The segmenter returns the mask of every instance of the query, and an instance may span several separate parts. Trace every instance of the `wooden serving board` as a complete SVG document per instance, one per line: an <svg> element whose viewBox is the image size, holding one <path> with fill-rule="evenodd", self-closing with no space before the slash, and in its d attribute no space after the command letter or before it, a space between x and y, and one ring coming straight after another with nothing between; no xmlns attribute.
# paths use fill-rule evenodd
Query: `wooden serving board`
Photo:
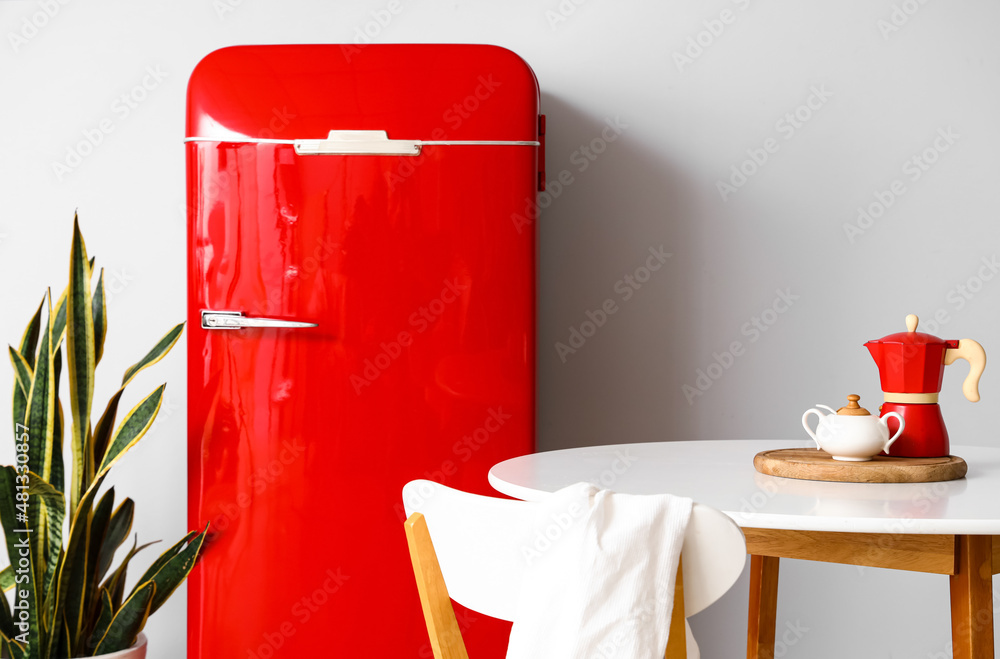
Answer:
<svg viewBox="0 0 1000 659"><path fill-rule="evenodd" d="M849 462L835 460L827 453L814 448L763 451L755 456L754 465L757 471L768 475L807 480L864 483L920 483L956 480L964 477L968 469L967 463L960 457L954 456L935 458L909 458L886 456L876 456L869 462Z"/></svg>

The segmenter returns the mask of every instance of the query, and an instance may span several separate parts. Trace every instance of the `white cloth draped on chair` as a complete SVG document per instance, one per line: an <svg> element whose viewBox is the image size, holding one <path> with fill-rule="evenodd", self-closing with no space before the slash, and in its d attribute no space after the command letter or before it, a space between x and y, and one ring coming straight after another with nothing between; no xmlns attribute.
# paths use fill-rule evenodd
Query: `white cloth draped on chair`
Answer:
<svg viewBox="0 0 1000 659"><path fill-rule="evenodd" d="M538 504L529 543L520 549L526 562L506 659L662 659L666 648L673 604L676 574L693 503L691 499L669 495L628 495L600 489L585 482L564 488Z"/></svg>

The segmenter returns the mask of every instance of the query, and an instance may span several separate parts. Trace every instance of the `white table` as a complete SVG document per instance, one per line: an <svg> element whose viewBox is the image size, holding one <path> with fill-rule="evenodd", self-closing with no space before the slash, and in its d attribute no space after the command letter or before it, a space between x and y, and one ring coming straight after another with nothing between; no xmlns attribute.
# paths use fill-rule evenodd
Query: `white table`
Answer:
<svg viewBox="0 0 1000 659"><path fill-rule="evenodd" d="M951 618L955 659L993 658L992 574L1000 572L1000 449L958 446L951 449L970 464L967 477L958 481L918 484L857 484L795 480L762 475L753 468L753 457L762 450L809 446L801 441L728 440L629 444L560 450L519 457L494 465L488 477L494 489L523 500L538 500L567 485L584 480L624 493L669 493L685 496L723 511L743 527L751 560L751 599L747 657L753 659L773 658L779 558L791 558L907 570L949 575L951 586Z"/></svg>

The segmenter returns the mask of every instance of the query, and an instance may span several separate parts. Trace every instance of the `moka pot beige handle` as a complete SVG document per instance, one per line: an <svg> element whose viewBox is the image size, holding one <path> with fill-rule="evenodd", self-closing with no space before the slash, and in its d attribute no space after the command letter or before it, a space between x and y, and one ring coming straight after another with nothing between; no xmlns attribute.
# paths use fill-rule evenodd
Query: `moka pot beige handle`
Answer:
<svg viewBox="0 0 1000 659"><path fill-rule="evenodd" d="M980 398L978 387L980 379L984 371L986 363L986 355L982 346L976 341L969 339L961 339L957 348L945 350L944 365L951 365L956 359L966 359L970 365L970 370L963 384L963 393L970 402L978 402Z"/></svg>

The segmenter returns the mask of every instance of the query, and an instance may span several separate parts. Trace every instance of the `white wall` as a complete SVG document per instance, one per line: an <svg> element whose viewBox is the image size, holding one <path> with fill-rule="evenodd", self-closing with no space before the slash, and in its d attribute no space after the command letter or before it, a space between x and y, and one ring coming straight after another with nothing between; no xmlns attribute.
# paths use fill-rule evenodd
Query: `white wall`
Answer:
<svg viewBox="0 0 1000 659"><path fill-rule="evenodd" d="M937 333L947 338L975 337L990 351L1000 344L997 309L1000 283L978 278L981 261L997 256L1000 88L1000 4L984 0L842 0L835 2L736 0L645 2L629 0L403 1L403 9L374 37L377 42L490 42L514 49L534 66L544 90L550 179L567 169L574 180L552 201L540 224L540 448L616 442L675 439L799 437L799 413L819 401L833 404L855 391L869 407L877 406L878 378L863 341L902 329L905 314L948 317ZM15 344L44 286L64 287L72 213L78 206L90 249L117 283L110 304L110 346L99 376L96 400L107 399L119 374L184 314L183 112L186 78L198 59L215 48L238 43L348 42L389 0L326 3L315 0L180 0L164 1L0 0L0 82L0 279L3 291L0 337ZM787 561L784 568L778 620L809 629L783 655L789 657L947 657L947 586L944 578ZM120 491L137 499L139 536L172 540L185 532L184 346L133 385L133 397L167 380L167 399L177 409L123 463L114 478ZM954 443L993 444L989 421L998 391L988 370L978 406L960 398L961 365L947 374L942 400ZM734 657L744 652L745 580L724 601L695 620L705 657ZM184 596L178 596L150 622L151 659L183 657ZM575 353L562 360L555 346L609 298L619 310ZM842 228L896 180L906 190L852 244ZM52 169L75 143L107 118L114 131L61 181ZM660 245L673 256L626 302L615 284ZM743 352L690 405L682 389L736 340ZM774 152L738 190L722 198L716 182L765 144ZM607 118L628 126L584 172L576 150L598 136ZM906 160L932 146L940 129L958 136L918 180ZM778 289L798 297L757 339L747 324L772 307ZM59 9L25 44L10 42L48 2ZM127 115L115 101L145 80L153 88ZM808 101L816 89L811 117L792 132L781 119ZM888 31L896 3L916 12L898 30ZM674 58L698 38L711 43L685 63ZM0 400L9 400L11 381L0 377ZM9 441L0 442L0 463L11 460ZM2 405L0 427L9 427L7 405ZM144 78L157 69L165 79Z"/></svg>

